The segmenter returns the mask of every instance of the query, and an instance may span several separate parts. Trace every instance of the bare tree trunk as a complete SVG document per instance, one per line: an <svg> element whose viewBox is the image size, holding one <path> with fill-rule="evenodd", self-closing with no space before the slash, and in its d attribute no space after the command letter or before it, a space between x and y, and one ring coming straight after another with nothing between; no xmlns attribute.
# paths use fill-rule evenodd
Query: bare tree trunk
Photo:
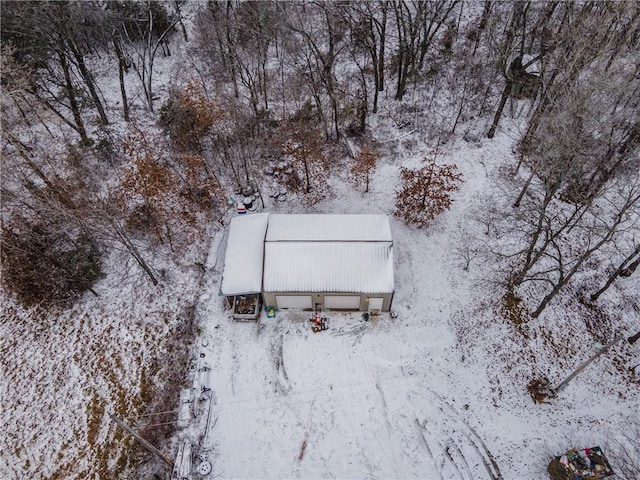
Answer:
<svg viewBox="0 0 640 480"><path fill-rule="evenodd" d="M234 88L234 97L239 99L239 92L237 78L236 55L235 50L235 46L231 36L230 20L231 16L232 5L233 5L232 1L228 0L226 7L226 23L225 21L226 31L227 51L229 59L229 66L233 84Z"/></svg>
<svg viewBox="0 0 640 480"><path fill-rule="evenodd" d="M168 26L158 37L154 43L154 26L153 22L154 18L152 11L149 10L148 25L145 31L139 32L143 39L139 41L133 41L130 39L132 45L137 46L137 61L132 62L132 66L136 72L141 82L146 100L148 110L153 113L154 112L153 99L153 72L155 59L158 49L162 46L166 46L168 36L172 31L178 22L178 19L173 18Z"/></svg>
<svg viewBox="0 0 640 480"><path fill-rule="evenodd" d="M180 25L183 36L185 42L189 41L187 32L183 19L181 8L183 1L181 0L174 0L173 3L178 21Z"/></svg>
<svg viewBox="0 0 640 480"><path fill-rule="evenodd" d="M556 240L561 237L564 232L569 232L575 227L587 210L584 205L577 206L569 217L565 219L562 225L554 231L550 227L548 223L549 221L546 217L546 210L553 195L552 193L550 197L545 197L544 206L542 207L535 231L529 243L525 260L522 267L519 272L511 277L511 285L516 286L521 284L529 272L536 264L547 252L550 245L555 245ZM544 233L542 244L536 248L536 245ZM545 220L547 224L545 227Z"/></svg>
<svg viewBox="0 0 640 480"><path fill-rule="evenodd" d="M480 42L481 36L487 25L492 6L492 2L489 0L485 0L484 4L483 11L480 22L477 29L476 37L472 54L473 57L475 55Z"/></svg>
<svg viewBox="0 0 640 480"><path fill-rule="evenodd" d="M76 124L68 119L59 111L47 100L45 98L41 97L36 89L29 91L40 103L60 119L64 123L72 129L79 133L80 133ZM42 124L46 126L44 121L37 112L37 110L33 109L34 113L38 116Z"/></svg>
<svg viewBox="0 0 640 480"><path fill-rule="evenodd" d="M524 2L520 1L514 3L510 24L506 31L502 50L503 52L500 62L500 69L506 80L505 86L501 98L500 102L496 111L492 125L487 134L487 138L493 138L502 115L504 107L509 96L511 95L513 87L513 82L510 76L510 65L509 56L513 42L516 36L517 31L522 24L523 32L526 19L526 14L530 1Z"/></svg>
<svg viewBox="0 0 640 480"><path fill-rule="evenodd" d="M94 105L98 112L100 119L102 125L108 125L109 122L96 88L92 73L87 68L82 55L76 45L69 41L69 47L76 61L77 66L86 85L90 93Z"/></svg>
<svg viewBox="0 0 640 480"><path fill-rule="evenodd" d="M455 134L456 129L463 112L464 107L468 88L468 80L464 80L464 86L460 101L460 105L451 131L451 135Z"/></svg>
<svg viewBox="0 0 640 480"><path fill-rule="evenodd" d="M113 219L108 219L117 237L120 241L122 243L151 280L154 286L158 285L158 281L153 272L142 256L137 248L122 229L117 224Z"/></svg>
<svg viewBox="0 0 640 480"><path fill-rule="evenodd" d="M520 205L524 196L536 174L536 170L535 165L531 170L530 174L525 183L521 191L516 200L512 206L517 209Z"/></svg>
<svg viewBox="0 0 640 480"><path fill-rule="evenodd" d="M306 154L304 154L303 161L304 168L305 172L305 179L306 183L305 192L307 194L311 192L310 177L307 158L306 159Z"/></svg>
<svg viewBox="0 0 640 480"><path fill-rule="evenodd" d="M591 295L590 298L592 301L596 301L602 293L604 293L613 283L618 277L622 275L625 270L630 269L632 273L637 267L640 263L640 243L634 251L626 258L623 261L613 273L609 277L604 285L596 292ZM633 262L635 256L639 257Z"/></svg>
<svg viewBox="0 0 640 480"><path fill-rule="evenodd" d="M384 91L385 85L385 55L386 33L387 16L388 8L388 4L387 0L382 2L383 7L382 14L383 14L381 22L379 22L379 38L380 46L378 58L378 63L377 67L379 79L379 86L378 84L379 91Z"/></svg>
<svg viewBox="0 0 640 480"><path fill-rule="evenodd" d="M375 45L370 49L374 71L374 95L372 109L372 113L377 113L378 109L378 105L379 91L381 91L380 85L382 80L379 73L378 66L378 58Z"/></svg>
<svg viewBox="0 0 640 480"><path fill-rule="evenodd" d="M406 83L406 76L408 59L407 58L408 52L407 39L408 33L404 15L402 11L403 1L399 1L398 3L394 3L394 8L396 20L398 38L397 81L395 100L401 100L404 94Z"/></svg>
<svg viewBox="0 0 640 480"><path fill-rule="evenodd" d="M417 69L422 70L427 52L433 43L435 37L447 20L449 16L460 0L449 0L448 6L446 1L434 2L433 5L434 10L428 12L424 9L420 9L423 12L420 18L422 25L421 27L424 32L419 48L419 56L417 62ZM445 7L448 9L440 16L440 14ZM429 19L427 24L426 19Z"/></svg>
<svg viewBox="0 0 640 480"><path fill-rule="evenodd" d="M28 148L18 139L14 135L3 129L3 134L8 141L16 150L20 156L25 162L29 168L49 189L56 197L59 202L65 206L69 206L66 197L62 195L59 189L47 176L31 157L27 150Z"/></svg>
<svg viewBox="0 0 640 480"><path fill-rule="evenodd" d="M505 87L502 94L501 99L494 116L493 122L486 136L491 139L495 136L495 133L504 109L506 102L509 97L512 87L512 82L508 79L506 79Z"/></svg>
<svg viewBox="0 0 640 480"><path fill-rule="evenodd" d="M119 81L123 105L123 117L126 122L130 122L130 116L129 107L125 85L124 79L124 75L126 67L126 60L122 51L119 44L118 40L114 38L113 41L114 48L118 59L118 65Z"/></svg>
<svg viewBox="0 0 640 480"><path fill-rule="evenodd" d="M71 78L68 62L66 56L60 51L58 51L58 55L65 79L65 88L74 120L76 130L79 134L81 138L81 142L85 145L90 145L91 141L88 137L84 126L80 112L80 108L75 96L74 89Z"/></svg>

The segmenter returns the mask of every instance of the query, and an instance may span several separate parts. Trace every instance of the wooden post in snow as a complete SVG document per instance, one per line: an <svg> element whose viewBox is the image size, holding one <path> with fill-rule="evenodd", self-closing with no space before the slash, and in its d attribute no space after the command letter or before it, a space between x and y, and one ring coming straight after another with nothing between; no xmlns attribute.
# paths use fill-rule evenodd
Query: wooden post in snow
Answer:
<svg viewBox="0 0 640 480"><path fill-rule="evenodd" d="M111 420L115 422L119 426L125 430L129 433L134 436L137 441L148 450L156 455L166 463L173 469L174 463L167 457L157 448L141 436L131 428L114 415L110 415Z"/></svg>
<svg viewBox="0 0 640 480"><path fill-rule="evenodd" d="M557 394L563 390L573 378L574 378L581 372L591 363L604 353L609 350L612 346L623 338L623 336L616 336L612 341L608 343L604 346L596 353L587 360L581 364L563 381L555 388L551 390L554 394Z"/></svg>

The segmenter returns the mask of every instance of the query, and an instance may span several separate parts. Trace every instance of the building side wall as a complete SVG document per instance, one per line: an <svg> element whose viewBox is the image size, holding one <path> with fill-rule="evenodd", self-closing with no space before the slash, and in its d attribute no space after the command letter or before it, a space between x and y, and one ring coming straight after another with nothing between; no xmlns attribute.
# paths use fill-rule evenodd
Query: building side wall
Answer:
<svg viewBox="0 0 640 480"><path fill-rule="evenodd" d="M280 292L263 292L264 305L269 306L277 306L276 300L276 296L312 296L312 304L315 310L315 305L319 304L324 311L324 296L360 296L360 311L364 311L368 310L368 298L383 298L383 302L382 311L388 312L390 309L393 296L393 292L381 293L369 293L347 292L290 292L284 291Z"/></svg>

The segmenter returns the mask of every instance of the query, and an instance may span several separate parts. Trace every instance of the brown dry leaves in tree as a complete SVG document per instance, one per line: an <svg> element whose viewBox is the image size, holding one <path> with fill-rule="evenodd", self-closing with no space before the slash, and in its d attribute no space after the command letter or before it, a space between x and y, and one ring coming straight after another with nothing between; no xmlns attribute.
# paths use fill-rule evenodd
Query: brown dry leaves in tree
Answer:
<svg viewBox="0 0 640 480"><path fill-rule="evenodd" d="M427 227L435 217L449 208L452 203L451 193L458 190L461 177L456 165L438 165L431 161L425 166L417 170L413 170L401 167L401 175L403 182L403 186L396 196L396 208L395 215L402 218L409 224L421 228Z"/></svg>
<svg viewBox="0 0 640 480"><path fill-rule="evenodd" d="M306 129L300 126L287 129L284 133L285 140L282 145L282 150L291 162L293 172L284 178L285 186L289 192L302 194L303 202L308 206L313 205L324 199L328 192L328 160L323 150L323 144L320 132L310 126Z"/></svg>
<svg viewBox="0 0 640 480"><path fill-rule="evenodd" d="M154 205L166 201L168 196L177 191L175 179L167 164L162 158L161 152L157 150L160 145L153 138L149 138L149 133L136 128L126 138L123 145L125 153L131 160L131 166L123 180L122 185L129 194L138 195L144 202Z"/></svg>
<svg viewBox="0 0 640 480"><path fill-rule="evenodd" d="M369 191L370 180L376 168L376 164L381 155L368 143L363 144L361 151L354 158L348 180L356 187L365 184L364 193Z"/></svg>
<svg viewBox="0 0 640 480"><path fill-rule="evenodd" d="M178 156L184 170L184 186L181 191L181 195L191 202L199 206L202 210L212 209L219 207L225 203L225 196L224 191L215 175L208 168L204 158L200 155L185 154Z"/></svg>
<svg viewBox="0 0 640 480"><path fill-rule="evenodd" d="M124 142L124 150L130 161L121 184L120 202L128 215L128 227L133 230L153 233L160 243L168 242L173 251L177 247L186 247L198 239L203 237L205 221L198 221L198 213L205 215L209 209L222 198L222 192L217 182L209 177L203 158L196 155L183 155L179 157L180 162L173 164L164 155L165 149L161 139L153 133L134 127Z"/></svg>
<svg viewBox="0 0 640 480"><path fill-rule="evenodd" d="M224 114L217 108L216 104L208 99L195 81L190 80L183 90L173 91L169 100L162 108L160 112L160 125L164 127L179 148L190 152L203 153L203 140L210 131L215 122L224 118Z"/></svg>

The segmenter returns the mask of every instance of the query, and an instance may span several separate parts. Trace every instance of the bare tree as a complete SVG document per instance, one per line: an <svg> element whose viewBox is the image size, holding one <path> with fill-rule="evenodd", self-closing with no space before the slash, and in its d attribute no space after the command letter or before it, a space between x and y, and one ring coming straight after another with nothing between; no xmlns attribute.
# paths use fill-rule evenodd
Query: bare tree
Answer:
<svg viewBox="0 0 640 480"><path fill-rule="evenodd" d="M626 277L634 273L640 264L640 244L638 244L633 252L624 259L615 270L611 273L602 287L594 293L590 295L590 300L595 301L599 298L601 294L608 290L617 278L621 276Z"/></svg>
<svg viewBox="0 0 640 480"><path fill-rule="evenodd" d="M391 4L387 1L380 2L352 3L345 11L351 29L352 47L357 50L362 47L369 55L371 60L370 69L373 73L374 83L374 89L372 111L377 114L379 92L384 91L385 81L385 53L388 11ZM360 67L362 75L367 68L367 64L363 63Z"/></svg>
<svg viewBox="0 0 640 480"><path fill-rule="evenodd" d="M346 46L346 25L339 10L339 5L326 3L320 4L305 5L305 13L299 7L288 10L289 14L287 26L296 38L300 40L295 51L291 53L296 55L299 68L304 68L304 77L308 82L314 101L323 121L327 123L323 105L323 96L328 97L330 106L331 129L327 128L327 136L337 139L340 135L339 98L335 67L339 56ZM307 10L315 10L316 15L310 16ZM322 23L318 26L317 17L320 17Z"/></svg>
<svg viewBox="0 0 640 480"><path fill-rule="evenodd" d="M414 2L410 3L403 0L393 2L393 5L398 35L397 72L396 100L402 100L406 90L406 86L408 78L415 68L417 61L419 42L419 35L422 22L422 18L425 14L425 2Z"/></svg>
<svg viewBox="0 0 640 480"><path fill-rule="evenodd" d="M564 262L560 247L556 243L552 244L556 253L548 255L558 263L556 269L557 277L551 281L552 288L545 296L537 307L532 313L532 317L537 318L546 307L589 258L593 253L609 242L621 229L628 228L626 218L629 213L640 205L640 189L634 188L623 196L613 219L607 222L599 222L595 225L590 225L586 233L590 236L584 249L570 263ZM640 221L640 217L636 215L635 222Z"/></svg>
<svg viewBox="0 0 640 480"><path fill-rule="evenodd" d="M631 66L623 56L609 63L608 50L593 46L600 58L587 61L582 53L568 59L568 69L572 79L568 85L565 74L555 76L552 85L548 86L520 144L521 162L528 163L530 171L513 206L525 205L527 246L517 255L521 258L510 277L510 283L517 286L525 281L547 282L551 289L534 313L538 315L593 253L609 243L625 227L626 217L636 210L633 194L639 165L637 155L640 139L637 99L640 87L637 65ZM622 214L620 221L594 222L595 209L604 201L609 202L612 215ZM566 245L566 235L580 231L587 243L577 248ZM593 25L582 19L582 25L590 31ZM619 73L612 79L607 68Z"/></svg>
<svg viewBox="0 0 640 480"><path fill-rule="evenodd" d="M395 0L393 4L398 36L397 71L397 85L395 98L401 101L405 94L408 79L417 72L423 69L427 55L436 37L458 4L460 0L440 0L433 2Z"/></svg>
<svg viewBox="0 0 640 480"><path fill-rule="evenodd" d="M626 235L640 219L640 178L637 174L631 175L621 175L615 178L600 195L588 204L563 204L556 196L558 189L544 189L545 194L537 198L530 196L527 205L533 207L534 219L526 215L513 224L529 232L526 248L514 255L519 259L519 265L514 268L515 272L510 275L509 284L515 286L530 282L548 286L542 299L537 307L533 309L532 316L537 317L591 257L595 253L620 236Z"/></svg>
<svg viewBox="0 0 640 480"><path fill-rule="evenodd" d="M92 2L71 3L61 2L10 2L3 6L2 24L3 32L3 42L13 42L16 61L31 66L32 75L30 87L30 92L33 97L63 122L77 132L83 144L90 143L82 113L81 94L84 88L91 104L95 109L102 125L109 123L97 84L85 59L86 55L103 47L105 40L99 27L105 19L105 13Z"/></svg>
<svg viewBox="0 0 640 480"><path fill-rule="evenodd" d="M522 63L524 52L526 26L528 13L530 2L514 2L512 6L511 16L509 24L505 31L501 52L501 56L499 64L499 68L505 79L505 85L498 105L494 117L493 122L487 134L487 138L493 138L494 136L508 98L514 93L520 83L524 81L530 81L527 75L527 69L528 65ZM520 51L519 55L513 55L513 44L518 36L521 36L520 45ZM512 61L508 59L514 57Z"/></svg>
<svg viewBox="0 0 640 480"><path fill-rule="evenodd" d="M217 71L232 81L235 98L239 98L240 94L247 96L256 115L269 109L269 74L267 68L270 46L276 42L281 22L280 15L272 2L252 2L236 4L232 2L220 3L213 2L199 14L196 22L197 30L198 54Z"/></svg>
<svg viewBox="0 0 640 480"><path fill-rule="evenodd" d="M613 433L605 446L608 458L611 464L617 478L624 480L635 480L640 469L640 424L636 417L629 417L624 423L624 429Z"/></svg>
<svg viewBox="0 0 640 480"><path fill-rule="evenodd" d="M121 94L123 109L123 118L126 122L130 121L130 109L126 90L125 77L125 73L129 67L129 63L124 54L119 40L115 35L112 41L118 64L118 75Z"/></svg>
<svg viewBox="0 0 640 480"><path fill-rule="evenodd" d="M151 1L143 4L121 4L117 2L112 3L114 9L119 16L120 22L116 31L120 41L117 45L122 50L125 45L131 65L139 79L144 92L147 107L150 112L154 112L153 73L157 52L161 49L168 55L168 40L183 17L174 13L170 15L165 8L163 4L155 1Z"/></svg>

